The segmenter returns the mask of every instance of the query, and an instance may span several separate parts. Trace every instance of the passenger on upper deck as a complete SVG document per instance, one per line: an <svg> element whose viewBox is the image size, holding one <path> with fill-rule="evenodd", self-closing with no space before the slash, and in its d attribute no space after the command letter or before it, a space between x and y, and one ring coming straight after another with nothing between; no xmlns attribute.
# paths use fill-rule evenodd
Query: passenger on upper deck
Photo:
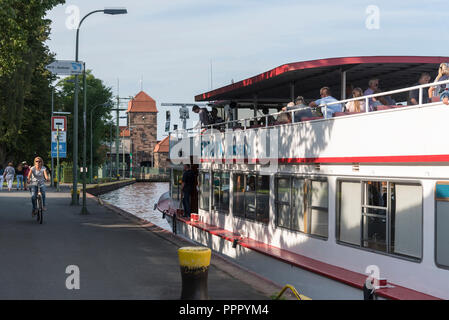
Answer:
<svg viewBox="0 0 449 320"><path fill-rule="evenodd" d="M366 110L365 105L365 101L363 100L358 100L354 101L349 101L345 106L345 111L350 112L365 112ZM362 89L357 87L353 89L352 94L353 98L362 97L363 93Z"/></svg>
<svg viewBox="0 0 449 320"><path fill-rule="evenodd" d="M220 117L218 117L218 109L214 107L213 107L211 111L211 113L212 123L216 124L224 122L222 118Z"/></svg>
<svg viewBox="0 0 449 320"><path fill-rule="evenodd" d="M320 89L320 94L321 98L315 101L310 102L309 106L313 108L317 107L321 104L327 104L333 102L337 102L338 100L331 96L331 92L329 88L328 87L324 87ZM327 107L327 117L325 118L331 118L335 112L341 112L342 110L342 105L340 104L332 104ZM324 116L326 116L325 112L325 108L324 106L320 108L323 115Z"/></svg>
<svg viewBox="0 0 449 320"><path fill-rule="evenodd" d="M365 90L364 93L365 96L374 94L377 89L378 91L379 85L379 79L375 78L371 79L370 78L368 85L369 85L368 89ZM373 111L373 98L369 98L368 102L369 104L369 111Z"/></svg>
<svg viewBox="0 0 449 320"><path fill-rule="evenodd" d="M301 110L295 111L294 116L294 122L300 122L302 117L314 117L314 115L309 107L305 104L305 100L302 96L298 96L295 100L295 101L294 105L289 107L288 106L285 108L287 112L288 111L299 109Z"/></svg>
<svg viewBox="0 0 449 320"><path fill-rule="evenodd" d="M280 114L279 114L276 121L276 124L280 124L291 123L291 114L286 112L288 109L294 107L294 103L293 102L289 102L286 107L281 108L280 112L285 112Z"/></svg>
<svg viewBox="0 0 449 320"><path fill-rule="evenodd" d="M366 96L381 92L379 86L379 79L375 78L369 80L369 88L365 90L364 95ZM385 105L395 105L396 103L394 99L393 99L389 96L385 96L384 98L386 101ZM372 100L375 98L369 98L369 111L373 111L375 109L374 108L373 104L375 100ZM374 91L379 90L378 92Z"/></svg>
<svg viewBox="0 0 449 320"><path fill-rule="evenodd" d="M409 95L408 104L415 105L419 104L419 89L409 91ZM418 81L419 82L414 85L421 85L429 83L429 82L431 78L430 74L426 72L425 72L423 73L422 73ZM422 91L422 103L428 103L429 98L428 93L428 89L427 91L425 87Z"/></svg>
<svg viewBox="0 0 449 320"><path fill-rule="evenodd" d="M192 111L195 113L199 114L200 121L202 126L206 126L210 124L211 124L211 119L209 113L209 111L205 108L201 108L197 105L195 105L192 107Z"/></svg>
<svg viewBox="0 0 449 320"><path fill-rule="evenodd" d="M377 107L381 105L389 105L389 101L387 100L385 96L381 96L377 97L373 97L372 110L376 110ZM375 90L373 94L377 94L383 92L380 90Z"/></svg>
<svg viewBox="0 0 449 320"><path fill-rule="evenodd" d="M269 108L267 107L263 107L262 109L262 113L265 115L267 115L267 117L262 117L259 122L259 124L265 126L267 125L266 120L267 118L268 120L268 124L269 126L274 124L276 121L274 117L270 115L269 114Z"/></svg>
<svg viewBox="0 0 449 320"><path fill-rule="evenodd" d="M447 84L443 84L435 87L429 87L428 94L430 99L434 96L440 96L440 101L442 101L446 104L448 92L447 94L448 87ZM447 80L449 80L449 64L447 63L441 63L439 69L438 74L434 81L435 82ZM435 94L435 89L437 89L437 91Z"/></svg>

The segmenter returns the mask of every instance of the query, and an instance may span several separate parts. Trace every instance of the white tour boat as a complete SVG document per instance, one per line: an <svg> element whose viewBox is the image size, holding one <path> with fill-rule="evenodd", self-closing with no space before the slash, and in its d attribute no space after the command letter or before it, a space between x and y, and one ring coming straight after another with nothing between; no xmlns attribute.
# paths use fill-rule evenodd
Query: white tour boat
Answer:
<svg viewBox="0 0 449 320"><path fill-rule="evenodd" d="M157 206L172 226L174 232L229 258L248 269L281 285L291 284L302 294L313 299L364 299L363 287L373 284L376 297L382 299L449 299L449 291L449 106L434 97L429 102L422 98L435 79L440 63L449 62L449 57L375 56L325 59L287 64L245 80L196 96L196 101L205 101L222 110L226 122L207 127L170 132L170 158L172 165L170 192L161 197ZM378 78L384 93L361 97L367 106L370 98L389 96L402 104L384 105L358 113L332 112L332 103L320 106L323 116L295 118L295 110L287 111L291 121L286 124L269 120L280 115L277 108L301 95L308 102L318 99L321 87L329 87L342 105L355 99L346 99L347 90L356 87L367 88L369 79ZM191 163L198 178L198 191L191 194L192 219L183 218L179 205L183 163ZM411 90L419 90L419 103L415 105L404 104ZM429 72L432 78L428 85L415 85L423 72ZM268 115L260 112L266 108L272 112Z"/></svg>

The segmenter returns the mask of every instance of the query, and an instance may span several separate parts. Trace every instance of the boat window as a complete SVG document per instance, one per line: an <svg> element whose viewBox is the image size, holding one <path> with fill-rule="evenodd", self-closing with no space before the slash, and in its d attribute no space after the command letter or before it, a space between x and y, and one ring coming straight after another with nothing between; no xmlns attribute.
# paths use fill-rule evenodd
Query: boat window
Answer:
<svg viewBox="0 0 449 320"><path fill-rule="evenodd" d="M361 226L360 222L361 218L361 197L362 191L360 182L345 181L341 181L339 187L338 199L340 218L339 228L338 232L340 241L357 245L361 244L360 238Z"/></svg>
<svg viewBox="0 0 449 320"><path fill-rule="evenodd" d="M291 228L298 231L305 232L306 228L305 219L307 219L307 215L304 215L305 207L305 200L304 196L305 192L304 187L305 189L305 179L293 178L292 185L292 224Z"/></svg>
<svg viewBox="0 0 449 320"><path fill-rule="evenodd" d="M449 182L438 182L436 185L436 218L436 233L435 237L436 243L436 261L437 265L445 268L449 268L449 232L448 234L449 226Z"/></svg>
<svg viewBox="0 0 449 320"><path fill-rule="evenodd" d="M277 218L276 222L277 226L288 228L293 230L328 238L328 185L327 181L292 177L276 177L276 190L275 199Z"/></svg>
<svg viewBox="0 0 449 320"><path fill-rule="evenodd" d="M277 225L282 227L291 228L290 209L290 195L291 191L290 182L290 178L277 178L276 202L275 200L277 211Z"/></svg>
<svg viewBox="0 0 449 320"><path fill-rule="evenodd" d="M171 194L171 198L174 200L179 201L181 197L180 195L181 191L182 177L183 171L174 169L172 170L171 185L171 191L170 189Z"/></svg>
<svg viewBox="0 0 449 320"><path fill-rule="evenodd" d="M220 188L221 177L221 173L219 172L213 172L212 175L212 180L213 182L212 187L213 191L212 204L212 208L216 210L220 209L219 208Z"/></svg>
<svg viewBox="0 0 449 320"><path fill-rule="evenodd" d="M234 174L233 177L233 214L236 216L244 217L245 213L244 211L245 205L245 197L244 199L245 193L245 175L241 174Z"/></svg>
<svg viewBox="0 0 449 320"><path fill-rule="evenodd" d="M338 185L338 196L337 237L339 241L378 251L420 259L422 255L422 187L416 184L382 181L340 181Z"/></svg>
<svg viewBox="0 0 449 320"><path fill-rule="evenodd" d="M257 176L257 189L256 187L257 193L256 197L257 209L256 220L264 223L268 224L269 220L269 210L270 206L269 202L270 188L270 176L262 175L264 176Z"/></svg>
<svg viewBox="0 0 449 320"><path fill-rule="evenodd" d="M251 220L255 220L256 210L256 175L252 174L246 176L246 182L247 180L245 191L245 216L246 218Z"/></svg>
<svg viewBox="0 0 449 320"><path fill-rule="evenodd" d="M270 178L269 176L265 176L253 174L233 174L233 214L236 216L265 223L268 223L269 217L269 202Z"/></svg>
<svg viewBox="0 0 449 320"><path fill-rule="evenodd" d="M387 251L386 245L387 227L387 215L386 217L387 209L386 205L387 195L387 182L383 181L369 181L364 183L364 193L362 205L362 246L370 248L379 251Z"/></svg>
<svg viewBox="0 0 449 320"><path fill-rule="evenodd" d="M311 196L310 207L310 233L316 235L327 237L328 235L328 183L325 181L321 181L311 180L311 191L310 198Z"/></svg>
<svg viewBox="0 0 449 320"><path fill-rule="evenodd" d="M392 184L391 209L391 247L390 251L394 253L418 258L422 257L422 187L415 185Z"/></svg>
<svg viewBox="0 0 449 320"><path fill-rule="evenodd" d="M213 201L212 205L215 210L221 213L225 213L225 214L229 213L229 172L213 172Z"/></svg>
<svg viewBox="0 0 449 320"><path fill-rule="evenodd" d="M211 179L210 174L209 172L200 172L199 176L200 182L199 180L200 185L199 192L199 207L200 209L209 211L210 197L210 189L211 187L210 183Z"/></svg>

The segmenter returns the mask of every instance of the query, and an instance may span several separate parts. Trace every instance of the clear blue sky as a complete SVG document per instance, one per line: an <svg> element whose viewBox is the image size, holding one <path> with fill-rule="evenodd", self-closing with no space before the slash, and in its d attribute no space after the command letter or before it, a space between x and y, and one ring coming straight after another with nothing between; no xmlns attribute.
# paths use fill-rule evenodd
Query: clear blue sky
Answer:
<svg viewBox="0 0 449 320"><path fill-rule="evenodd" d="M263 72L286 63L332 57L376 55L404 55L447 56L449 47L445 34L447 27L447 2L439 0L412 1L346 1L234 0L221 1L209 0L91 0L70 1L52 10L47 17L53 20L51 39L47 44L60 60L74 60L76 30L67 28L66 23L72 18L66 11L68 7L74 5L79 8L81 17L93 10L109 7L127 7L128 15L111 16L98 13L86 19L80 30L80 59L117 94L117 78L120 82L120 97L134 95L140 91L142 77L144 90L157 101L159 112L159 140L162 136L166 108L160 107L161 102L193 102L195 95L211 90L210 66L212 61L212 87L217 88ZM369 5L378 7L379 29L366 28L373 11L367 12ZM172 108L172 117L178 113Z"/></svg>

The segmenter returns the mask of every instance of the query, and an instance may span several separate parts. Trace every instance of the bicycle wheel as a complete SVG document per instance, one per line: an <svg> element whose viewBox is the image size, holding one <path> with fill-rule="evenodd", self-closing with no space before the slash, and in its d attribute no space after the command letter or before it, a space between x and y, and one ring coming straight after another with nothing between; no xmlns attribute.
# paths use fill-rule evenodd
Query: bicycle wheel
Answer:
<svg viewBox="0 0 449 320"><path fill-rule="evenodd" d="M37 199L37 206L38 208L37 221L40 223L38 224L42 224L43 218L43 212L42 201L42 197L40 193L39 192Z"/></svg>

